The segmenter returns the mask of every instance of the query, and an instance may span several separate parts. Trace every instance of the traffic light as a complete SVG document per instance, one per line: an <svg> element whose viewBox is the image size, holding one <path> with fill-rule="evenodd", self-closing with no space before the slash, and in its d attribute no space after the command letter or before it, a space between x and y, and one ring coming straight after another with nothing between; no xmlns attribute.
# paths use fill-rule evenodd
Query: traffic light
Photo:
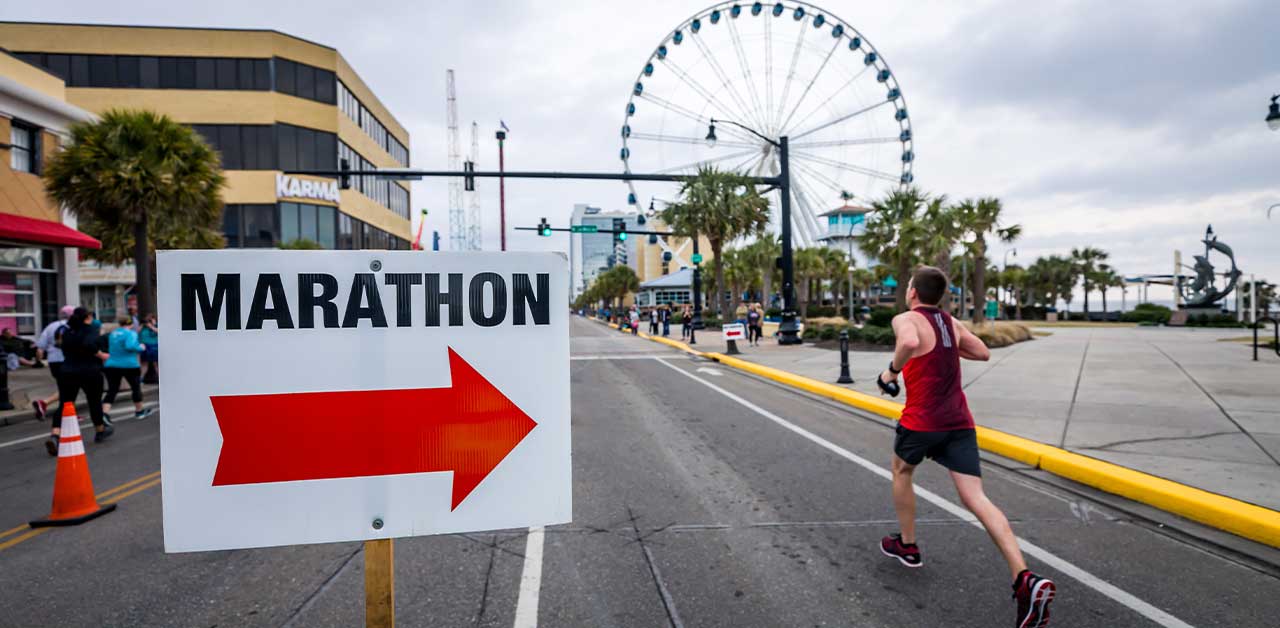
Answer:
<svg viewBox="0 0 1280 628"><path fill-rule="evenodd" d="M538 226L538 236L548 237L552 235L552 229L547 220L544 216Z"/></svg>
<svg viewBox="0 0 1280 628"><path fill-rule="evenodd" d="M625 220L618 218L614 218L612 221L615 242L625 242L628 235L626 231L627 228Z"/></svg>
<svg viewBox="0 0 1280 628"><path fill-rule="evenodd" d="M350 168L349 159L343 158L340 161L340 170L343 172L340 176L340 189L351 189L351 184L349 172Z"/></svg>
<svg viewBox="0 0 1280 628"><path fill-rule="evenodd" d="M655 234L650 234L648 237L648 242L651 246L658 243L658 236Z"/></svg>
<svg viewBox="0 0 1280 628"><path fill-rule="evenodd" d="M475 191L475 177L469 174L464 177L464 190L470 192ZM464 172L471 173L475 172L475 162L469 160L464 162Z"/></svg>

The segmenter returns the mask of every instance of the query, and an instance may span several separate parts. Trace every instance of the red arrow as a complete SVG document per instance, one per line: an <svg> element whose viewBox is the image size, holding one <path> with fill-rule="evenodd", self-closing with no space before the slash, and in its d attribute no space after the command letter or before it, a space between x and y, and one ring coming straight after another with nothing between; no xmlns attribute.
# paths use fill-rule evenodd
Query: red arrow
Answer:
<svg viewBox="0 0 1280 628"><path fill-rule="evenodd" d="M455 509L536 425L534 421L450 348L448 357L453 386L446 388L216 396L210 398L224 440L213 481L213 486L450 471L454 472L451 509Z"/></svg>

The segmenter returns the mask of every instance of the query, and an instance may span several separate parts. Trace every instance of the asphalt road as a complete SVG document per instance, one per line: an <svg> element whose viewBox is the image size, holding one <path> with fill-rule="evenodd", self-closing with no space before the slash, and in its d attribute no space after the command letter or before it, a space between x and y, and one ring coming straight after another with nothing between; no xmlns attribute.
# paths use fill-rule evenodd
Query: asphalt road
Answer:
<svg viewBox="0 0 1280 628"><path fill-rule="evenodd" d="M885 533L896 530L886 471L893 434L889 424L574 318L572 332L574 519L571 524L531 534L526 529L396 540L397 617L400 626L983 626L1011 625L1013 612L1007 570L983 530L968 523L943 470L928 463L917 473L919 531L926 567L912 571L881 555L875 546ZM116 437L102 445L86 444L98 493L119 500L119 510L83 526L33 534L20 526L29 519L47 514L54 466L37 437L44 427L29 423L0 429L0 626L362 626L363 563L360 543L164 555L161 542L158 418L119 421ZM984 462L984 482L1029 551L1032 568L1059 581L1052 626L1274 626L1280 624L1280 568L1163 528L997 458Z"/></svg>

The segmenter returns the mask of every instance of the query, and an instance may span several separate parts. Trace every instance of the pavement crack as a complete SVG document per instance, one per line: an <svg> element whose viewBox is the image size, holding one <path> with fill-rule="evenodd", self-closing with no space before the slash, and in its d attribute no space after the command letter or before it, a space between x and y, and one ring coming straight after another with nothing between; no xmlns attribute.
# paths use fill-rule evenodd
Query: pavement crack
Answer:
<svg viewBox="0 0 1280 628"><path fill-rule="evenodd" d="M1000 365L1005 360L1022 348L1022 345L1017 345L1013 347L995 362L991 364L967 383L962 385L962 390L966 389L977 381Z"/></svg>
<svg viewBox="0 0 1280 628"><path fill-rule="evenodd" d="M667 615L671 628L683 628L683 624L675 607L674 602L667 588L647 543L645 541L648 535L643 535L637 524L638 518L628 504L627 509L636 543L640 546L647 565Z"/></svg>
<svg viewBox="0 0 1280 628"><path fill-rule="evenodd" d="M480 626L487 608L488 596L496 557L499 550L499 545L496 534L489 545L490 549L480 603L474 623L475 626Z"/></svg>
<svg viewBox="0 0 1280 628"><path fill-rule="evenodd" d="M1077 448L1088 449L1096 449L1103 450L1122 445L1175 441L1184 441L1197 440L1219 436L1236 434L1236 431L1220 431L1200 435L1182 436L1160 437L1121 440L1097 445L1078 445Z"/></svg>
<svg viewBox="0 0 1280 628"><path fill-rule="evenodd" d="M363 552L363 543L359 543L356 548L342 561L338 568L323 581L289 616L280 628L292 628L299 617L307 610L312 607L321 594L325 592L352 561L355 557Z"/></svg>
<svg viewBox="0 0 1280 628"><path fill-rule="evenodd" d="M1241 425L1209 391L1197 380L1175 359L1153 342L1148 341L1148 343L1177 367L1180 372L1216 406L1225 418L1233 424L1239 431L1245 435L1276 465L1280 465L1280 460L1258 441L1256 437Z"/></svg>
<svg viewBox="0 0 1280 628"><path fill-rule="evenodd" d="M1084 369L1093 334L1092 330L1087 337L1085 346L1079 366L1071 400L1066 418L1064 423L1059 445L1060 448L1065 448L1065 444L1070 424L1078 398L1078 394L1083 375Z"/></svg>

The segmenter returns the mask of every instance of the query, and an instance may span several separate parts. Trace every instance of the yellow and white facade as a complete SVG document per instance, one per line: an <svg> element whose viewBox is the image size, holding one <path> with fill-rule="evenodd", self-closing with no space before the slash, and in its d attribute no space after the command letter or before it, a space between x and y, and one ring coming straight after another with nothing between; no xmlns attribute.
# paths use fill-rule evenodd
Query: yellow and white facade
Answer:
<svg viewBox="0 0 1280 628"><path fill-rule="evenodd" d="M336 170L343 158L355 169L409 166L410 136L337 50L277 31L0 22L0 48L64 81L66 102L97 114L113 108L151 109L195 128L221 155L226 176L224 227L229 247L273 247L303 238L333 249L408 249L411 236L409 183L356 177L349 188L339 190L336 179L285 175L287 170Z"/></svg>

